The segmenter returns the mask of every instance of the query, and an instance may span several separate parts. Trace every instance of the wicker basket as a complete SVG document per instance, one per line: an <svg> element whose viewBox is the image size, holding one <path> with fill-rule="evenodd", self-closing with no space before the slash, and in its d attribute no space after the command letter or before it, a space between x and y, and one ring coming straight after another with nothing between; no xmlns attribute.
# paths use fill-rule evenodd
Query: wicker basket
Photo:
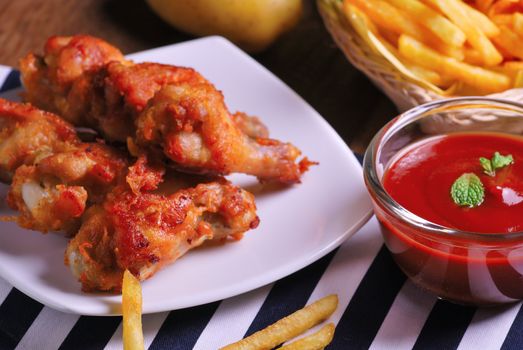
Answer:
<svg viewBox="0 0 523 350"><path fill-rule="evenodd" d="M317 0L319 11L328 30L349 61L357 68L366 74L368 78L392 100L400 112L430 101L450 97L438 94L417 84L401 73L386 59L369 47L366 43L356 32L345 18L341 10L341 0ZM488 97L513 100L523 103L523 88L507 90L503 92L489 95ZM459 125L459 117L455 120Z"/></svg>

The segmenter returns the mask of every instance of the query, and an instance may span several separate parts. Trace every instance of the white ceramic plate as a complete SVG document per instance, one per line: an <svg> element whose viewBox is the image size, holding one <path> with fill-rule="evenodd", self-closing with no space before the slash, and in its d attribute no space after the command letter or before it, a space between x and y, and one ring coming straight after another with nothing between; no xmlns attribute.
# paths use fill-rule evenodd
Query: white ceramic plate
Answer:
<svg viewBox="0 0 523 350"><path fill-rule="evenodd" d="M135 61L150 61L194 67L222 90L231 111L241 110L259 116L270 129L271 137L291 142L300 148L309 158L321 162L306 173L301 184L279 189L259 185L254 178L240 175L230 176L231 180L255 193L261 223L257 229L247 233L241 241L216 247L206 247L192 251L171 266L164 269L143 284L143 313L149 313L195 306L237 295L272 282L292 273L329 253L359 229L370 217L371 205L363 183L361 167L347 146L327 122L293 91L266 69L225 39L218 37L210 37L130 55ZM79 285L62 261L67 240L56 234L42 234L21 229L12 223L0 223L0 275L21 291L44 304L62 311L88 315L110 315L120 313L120 296L89 294L82 293ZM6 185L0 188L0 215L12 215L5 203ZM6 97L13 98L16 94L7 92Z"/></svg>

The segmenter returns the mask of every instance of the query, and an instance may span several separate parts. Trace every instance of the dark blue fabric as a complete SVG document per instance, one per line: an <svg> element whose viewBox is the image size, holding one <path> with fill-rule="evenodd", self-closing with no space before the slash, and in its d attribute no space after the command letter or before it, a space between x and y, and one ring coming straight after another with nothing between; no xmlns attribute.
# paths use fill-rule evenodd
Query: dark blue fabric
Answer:
<svg viewBox="0 0 523 350"><path fill-rule="evenodd" d="M332 252L321 259L305 268L287 277L276 282L267 297L247 331L245 337L265 327L290 314L304 306L312 293L314 289L336 252Z"/></svg>
<svg viewBox="0 0 523 350"><path fill-rule="evenodd" d="M368 349L376 335L399 291L405 282L406 277L397 266L384 245L381 249L360 283L337 326L333 341L328 349L345 349L349 344L351 349Z"/></svg>
<svg viewBox="0 0 523 350"><path fill-rule="evenodd" d="M103 349L111 338L121 322L121 317L105 317L81 316L76 323L60 347L59 350L80 350Z"/></svg>
<svg viewBox="0 0 523 350"><path fill-rule="evenodd" d="M4 301L0 306L0 350L14 349L40 312L43 307L43 305L22 293L15 288L12 289Z"/></svg>
<svg viewBox="0 0 523 350"><path fill-rule="evenodd" d="M517 315L502 345L501 350L519 350L523 349L523 305L519 310Z"/></svg>
<svg viewBox="0 0 523 350"><path fill-rule="evenodd" d="M170 313L162 325L153 342L148 350L157 350L166 349L179 350L192 349L206 326L221 302L216 302L208 304L180 310L172 311Z"/></svg>
<svg viewBox="0 0 523 350"><path fill-rule="evenodd" d="M438 300L434 306L422 329L414 346L413 349L426 350L438 350L457 349L462 338L471 321L476 309L475 307L468 307L451 303L443 300Z"/></svg>
<svg viewBox="0 0 523 350"><path fill-rule="evenodd" d="M5 91L20 87L21 86L20 75L19 71L15 70L12 70L8 75L0 88L0 92L5 92Z"/></svg>

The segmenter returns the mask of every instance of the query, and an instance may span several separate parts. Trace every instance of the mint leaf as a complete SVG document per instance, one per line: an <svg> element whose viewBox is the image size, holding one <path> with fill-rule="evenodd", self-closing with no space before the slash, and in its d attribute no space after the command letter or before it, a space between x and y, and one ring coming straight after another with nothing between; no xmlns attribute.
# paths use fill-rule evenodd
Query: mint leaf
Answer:
<svg viewBox="0 0 523 350"><path fill-rule="evenodd" d="M483 185L479 177L472 173L465 173L456 179L451 188L451 196L455 203L460 206L466 206L471 208L479 206L483 202L485 194Z"/></svg>
<svg viewBox="0 0 523 350"><path fill-rule="evenodd" d="M484 170L484 173L490 176L495 176L495 172L492 166L492 164L490 160L486 158L482 157L479 158L480 163Z"/></svg>
<svg viewBox="0 0 523 350"><path fill-rule="evenodd" d="M490 160L486 158L482 157L479 158L480 163L484 170L484 173L490 176L494 177L496 173L496 170L504 167L514 163L514 160L511 154L505 156L496 151Z"/></svg>
<svg viewBox="0 0 523 350"><path fill-rule="evenodd" d="M492 165L494 169L494 170L502 168L511 164L514 162L512 155L502 156L499 152L495 152L491 160Z"/></svg>

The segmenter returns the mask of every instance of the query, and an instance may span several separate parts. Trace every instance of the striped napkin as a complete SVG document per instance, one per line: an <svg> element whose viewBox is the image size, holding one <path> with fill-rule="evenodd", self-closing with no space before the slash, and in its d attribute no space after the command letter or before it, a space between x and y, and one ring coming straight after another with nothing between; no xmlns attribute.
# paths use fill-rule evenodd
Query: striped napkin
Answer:
<svg viewBox="0 0 523 350"><path fill-rule="evenodd" d="M215 349L251 334L311 302L328 294L337 293L339 297L339 307L329 320L337 324L335 336L330 349L523 349L523 314L520 303L494 308L480 309L452 304L441 300L416 288L397 267L383 244L376 219L372 218L359 232L336 250L309 266L289 276L271 284L236 297L187 309L144 315L143 320L145 346L149 349ZM120 317L97 317L66 314L44 306L19 291L0 278L0 349L122 349L122 326ZM0 92L20 86L18 72L0 68Z"/></svg>

